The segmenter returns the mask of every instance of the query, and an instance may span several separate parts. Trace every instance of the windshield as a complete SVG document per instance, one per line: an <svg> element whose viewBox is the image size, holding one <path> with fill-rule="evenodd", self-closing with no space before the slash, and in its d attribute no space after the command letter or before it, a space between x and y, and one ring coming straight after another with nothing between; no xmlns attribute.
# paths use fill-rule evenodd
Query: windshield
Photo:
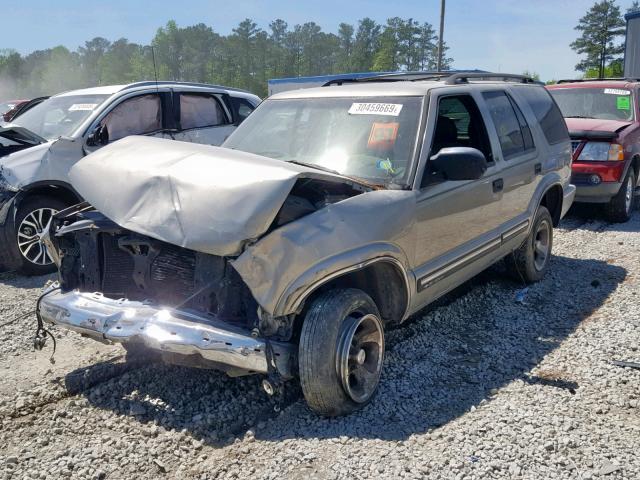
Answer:
<svg viewBox="0 0 640 480"><path fill-rule="evenodd" d="M281 160L305 163L323 169L329 169L344 175L356 177L378 185L406 184L414 153L423 97L368 97L364 98L313 98L270 100L263 102L238 128L222 146Z"/></svg>
<svg viewBox="0 0 640 480"><path fill-rule="evenodd" d="M612 120L632 121L634 117L632 95L631 90L612 88L563 88L561 89L551 89L550 91L565 118L588 118Z"/></svg>
<svg viewBox="0 0 640 480"><path fill-rule="evenodd" d="M53 140L63 136L70 136L86 118L106 99L109 95L75 95L68 96L53 97L48 99L17 117L13 123L23 127L48 140Z"/></svg>

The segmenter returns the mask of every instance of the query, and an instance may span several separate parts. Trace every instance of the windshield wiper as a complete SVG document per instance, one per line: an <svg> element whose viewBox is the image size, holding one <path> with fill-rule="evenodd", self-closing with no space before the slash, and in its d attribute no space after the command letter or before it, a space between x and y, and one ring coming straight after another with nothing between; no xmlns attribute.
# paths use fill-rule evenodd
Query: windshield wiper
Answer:
<svg viewBox="0 0 640 480"><path fill-rule="evenodd" d="M592 118L594 117L590 117L579 115L572 115L570 116L565 116L565 118L572 118L583 119Z"/></svg>
<svg viewBox="0 0 640 480"><path fill-rule="evenodd" d="M292 163L298 165L320 170L326 172L331 173L335 175L344 176L346 176L337 171L317 164L295 160L285 160L289 163Z"/></svg>
<svg viewBox="0 0 640 480"><path fill-rule="evenodd" d="M368 186L375 189L384 189L387 188L383 185L377 184L370 182L358 177L355 177L343 174L337 171L317 164L305 162L297 160L286 160L286 162L291 163L310 168L316 169L339 176L349 179L356 183Z"/></svg>

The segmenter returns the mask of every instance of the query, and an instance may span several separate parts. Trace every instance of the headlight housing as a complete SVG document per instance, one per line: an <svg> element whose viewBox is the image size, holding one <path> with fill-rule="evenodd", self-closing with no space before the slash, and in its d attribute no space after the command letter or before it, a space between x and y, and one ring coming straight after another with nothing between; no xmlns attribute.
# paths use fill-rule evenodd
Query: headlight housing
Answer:
<svg viewBox="0 0 640 480"><path fill-rule="evenodd" d="M624 149L622 145L614 143L604 142L587 142L582 149L577 161L624 161Z"/></svg>

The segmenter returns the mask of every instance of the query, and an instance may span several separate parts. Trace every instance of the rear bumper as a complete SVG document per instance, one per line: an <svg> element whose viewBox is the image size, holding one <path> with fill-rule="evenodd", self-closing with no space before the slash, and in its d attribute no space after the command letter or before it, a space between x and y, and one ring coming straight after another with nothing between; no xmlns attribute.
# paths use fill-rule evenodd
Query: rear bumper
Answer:
<svg viewBox="0 0 640 480"><path fill-rule="evenodd" d="M252 373L268 373L267 352L267 341L243 330L218 321L202 317L191 312L167 309L135 301L109 299L99 293L69 292L52 291L55 285L43 293L40 305L40 312L43 320L75 331L100 341L143 344L151 350L183 356L197 355L212 367L224 370L233 375ZM278 373L285 378L291 377L292 345L279 342L269 342Z"/></svg>
<svg viewBox="0 0 640 480"><path fill-rule="evenodd" d="M559 218L564 218L564 217L572 205L574 201L576 194L576 186L572 184L568 184L564 189L561 217Z"/></svg>

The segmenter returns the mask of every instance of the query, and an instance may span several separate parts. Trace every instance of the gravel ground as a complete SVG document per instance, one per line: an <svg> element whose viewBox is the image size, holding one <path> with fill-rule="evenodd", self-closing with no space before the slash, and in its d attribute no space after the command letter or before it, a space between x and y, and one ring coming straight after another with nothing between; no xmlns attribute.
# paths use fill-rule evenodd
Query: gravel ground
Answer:
<svg viewBox="0 0 640 480"><path fill-rule="evenodd" d="M379 394L365 410L346 418L326 420L309 413L296 387L288 387L282 399L270 399L259 389L259 378L230 379L219 373L124 359L120 347L103 345L57 329L56 364L49 363L50 343L44 352L32 352L31 339L36 324L32 316L0 329L0 479L110 478L254 478L258 479L425 478L640 479L640 371L611 365L612 360L640 361L640 213L627 224L613 225L583 212L573 213L556 231L552 268L545 280L522 292L522 286L505 278L500 266L490 269L388 335L388 351ZM0 324L34 308L34 301L45 278L25 278L0 274Z"/></svg>

